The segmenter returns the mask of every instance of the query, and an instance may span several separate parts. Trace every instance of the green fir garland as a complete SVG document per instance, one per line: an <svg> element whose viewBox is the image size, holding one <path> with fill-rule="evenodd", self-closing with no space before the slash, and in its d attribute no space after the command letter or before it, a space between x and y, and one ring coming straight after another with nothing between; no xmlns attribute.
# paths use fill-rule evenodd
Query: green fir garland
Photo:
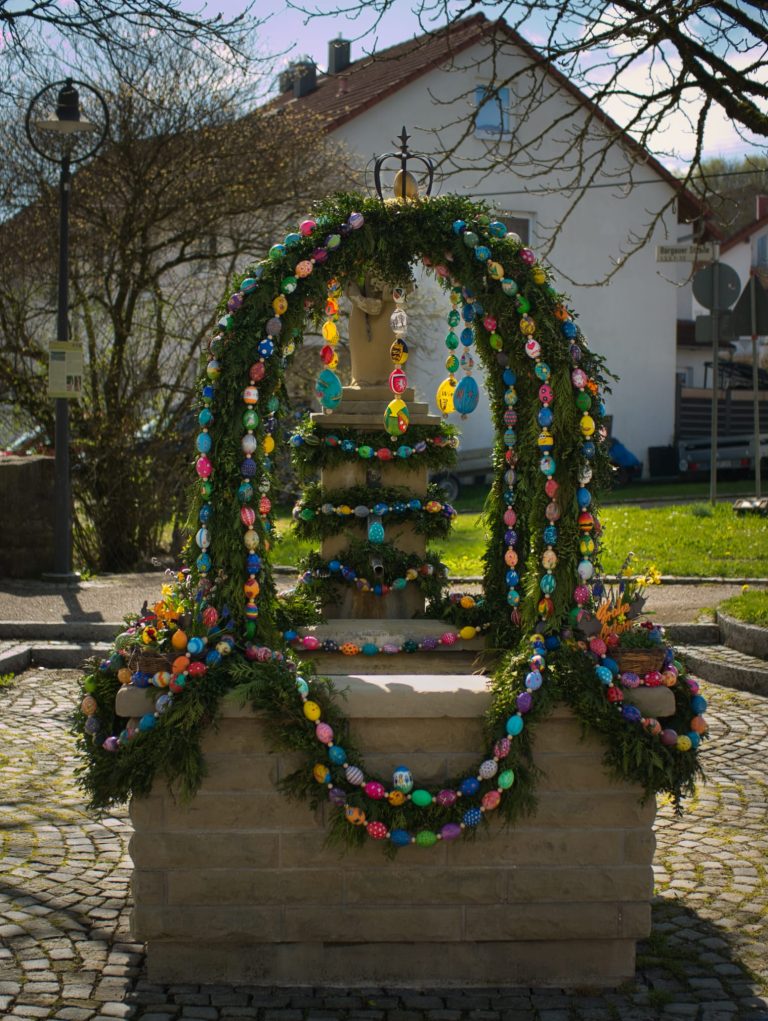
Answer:
<svg viewBox="0 0 768 1021"><path fill-rule="evenodd" d="M306 275L292 284L259 379L252 486L258 495L270 489L269 444L281 436L289 413L284 374L302 341L307 317L317 327L322 321L329 279L358 279L372 270L391 287L409 282L414 259L439 268L472 291L496 329L476 323L475 345L483 365L497 440L493 453L494 479L484 511L488 540L484 561L484 602L473 611L491 623L488 645L497 655L491 678L492 705L487 718L489 741L497 738L526 690L534 631L563 636L546 654L546 678L511 745L508 761L516 778L496 812L510 822L534 808L533 731L559 698L571 706L584 726L606 739L606 765L616 776L641 785L646 794L669 792L677 807L701 771L695 753L663 745L641 727L626 723L595 676L595 660L570 636L581 611L573 603L579 533L576 507L581 415L571 392L574 346L595 392L606 393L608 376L601 358L589 351L570 310L571 343L564 341L556 310L567 303L538 265L534 273L515 238L489 236L487 208L456 195L408 204L385 204L350 193L329 199L316 208L317 233L296 238L235 281L244 290L213 336L200 379L201 408L213 411L208 433L213 474L196 488L192 520L206 521L211 569L189 544L190 580L177 595L192 635L206 637L205 612L216 609L217 656L202 677L187 676L185 686L133 737L113 714L129 647L148 648L152 617L136 623L109 658L88 674L76 726L83 762L79 776L93 807L103 809L130 796L141 796L162 778L187 799L197 791L206 771L199 744L205 727L215 724L225 693L243 701L265 716L275 746L301 752L305 763L282 784L287 793L317 804L326 791L312 776L322 750L297 697L295 675L281 633L316 617L317 601L297 594L292 607L280 607L270 567L271 509L262 509L253 524L261 562L256 603L245 591L241 485L243 394L259 346L295 265L310 259L323 238L360 213L364 221ZM558 503L562 509L550 612L542 619L540 586L546 498L539 463L539 379L520 341L521 307L531 313L555 395L551 431L556 441ZM503 443L506 387L499 366L503 364L516 373L518 427L514 446L517 568L523 591L517 613L509 613L504 514L509 445ZM355 442L354 451L324 443L314 423L301 424L294 452L304 476L359 455L358 447L389 448L404 468L419 458L398 458L396 441L383 432L360 435L339 428L334 435ZM370 820L390 829L436 829L459 818L454 808L433 804L427 807L365 802ZM303 662L308 689L352 761L358 762L346 719L329 682L314 677ZM434 469L447 467L455 456L452 427L410 427L405 443L428 442L420 463ZM460 220L472 225L497 262L517 280L518 298L510 300L454 226ZM340 559L360 572L378 555L392 581L412 562L397 550L354 542ZM603 410L596 400L591 413L597 427L592 492L608 480L608 456L599 436ZM365 828L349 825L341 808L333 812L330 837L352 845L365 841ZM683 731L692 717L690 692L681 679L674 689L677 713L671 724ZM448 613L451 606L441 602L444 575L437 571L422 584L432 607ZM328 770L351 808L362 804L363 794L332 765ZM483 782L461 807L477 807L494 782ZM156 650L170 655L171 626ZM311 555L307 566L321 566L318 556ZM593 562L599 570L599 534ZM219 631L226 611L227 632ZM257 617L245 608L257 604Z"/></svg>

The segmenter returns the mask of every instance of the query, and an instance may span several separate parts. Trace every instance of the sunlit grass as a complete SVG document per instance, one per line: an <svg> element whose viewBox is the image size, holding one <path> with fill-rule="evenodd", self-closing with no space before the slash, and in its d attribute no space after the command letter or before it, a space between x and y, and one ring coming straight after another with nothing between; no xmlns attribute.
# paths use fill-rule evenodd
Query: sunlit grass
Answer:
<svg viewBox="0 0 768 1021"><path fill-rule="evenodd" d="M616 573L630 549L635 553L635 566L640 570L653 563L662 574L695 576L752 577L768 577L768 520L753 516L738 517L729 505L688 504L646 509L621 505L604 508L601 513L604 532L603 564L607 573ZM459 514L449 537L429 544L431 549L440 550L451 573L461 576L482 574L481 559L486 540L478 510ZM278 519L278 528L284 537L275 549L274 563L295 565L302 556L313 548L313 543L297 541L290 531L290 517Z"/></svg>

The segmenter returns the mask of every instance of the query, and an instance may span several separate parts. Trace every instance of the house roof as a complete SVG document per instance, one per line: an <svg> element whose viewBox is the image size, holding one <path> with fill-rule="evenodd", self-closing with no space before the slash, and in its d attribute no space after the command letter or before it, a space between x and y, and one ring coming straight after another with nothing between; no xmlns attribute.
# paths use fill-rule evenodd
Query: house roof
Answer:
<svg viewBox="0 0 768 1021"><path fill-rule="evenodd" d="M541 65L559 86L575 98L645 165L652 169L678 193L680 200L678 219L688 222L707 213L706 206L651 154L627 133L583 92L502 19L492 22L481 13L452 23L440 30L422 35L366 56L352 63L341 74L318 74L317 88L297 100L292 91L281 94L268 105L274 110L301 104L301 108L319 117L328 131L332 131L361 115L383 100L429 72L443 65L468 48L501 33L532 60Z"/></svg>
<svg viewBox="0 0 768 1021"><path fill-rule="evenodd" d="M768 214L749 223L724 241L721 245L721 255L740 243L749 241L753 234L757 233L768 227Z"/></svg>

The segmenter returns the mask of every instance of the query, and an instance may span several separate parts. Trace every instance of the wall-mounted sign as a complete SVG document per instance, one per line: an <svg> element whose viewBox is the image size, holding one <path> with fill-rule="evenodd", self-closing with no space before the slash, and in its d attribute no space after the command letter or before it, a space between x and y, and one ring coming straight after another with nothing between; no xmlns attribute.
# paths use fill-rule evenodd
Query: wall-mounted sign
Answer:
<svg viewBox="0 0 768 1021"><path fill-rule="evenodd" d="M48 396L54 398L77 399L82 395L84 367L83 351L81 344L68 342L52 342L49 347Z"/></svg>

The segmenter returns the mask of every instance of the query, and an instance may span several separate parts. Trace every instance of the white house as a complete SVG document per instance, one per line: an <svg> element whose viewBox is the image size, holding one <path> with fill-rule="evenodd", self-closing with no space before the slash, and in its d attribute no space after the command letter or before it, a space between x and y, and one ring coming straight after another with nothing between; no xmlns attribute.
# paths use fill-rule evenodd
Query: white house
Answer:
<svg viewBox="0 0 768 1021"><path fill-rule="evenodd" d="M281 76L282 93L274 102L276 109L298 103L323 118L327 131L365 164L376 154L391 151L403 125L407 126L412 151L434 153L437 133L444 148L456 146L454 161L460 169L447 178L442 189L484 199L536 250L569 208L573 193L558 190L558 172L542 165L568 142L567 133L589 120L593 137L582 156L584 174L591 173L590 186L545 259L557 275L557 285L570 296L592 348L606 356L609 368L620 377L608 402L615 436L646 462L648 448L672 444L675 424L677 290L657 271L654 244L678 240L680 222L695 219L700 210L673 176L626 135L553 67L543 66L489 100L491 32L502 33L503 47L495 53L496 81L530 63L533 50L516 32L479 14L453 24L451 28L350 62L349 43L332 41L327 74L302 64L299 74ZM519 157L488 174L490 142L507 134L516 115L517 95L537 89L538 107L522 126L525 138L544 137L537 149L535 176L524 144ZM432 314L431 357L412 367L412 383L433 408L436 384L445 376L442 349L444 314ZM652 228L650 243L621 266L606 286L586 286L605 277L626 247L626 238L643 231L654 211L677 199ZM460 425L464 450L490 448L492 435L487 403ZM475 103L478 114L476 129L467 133ZM600 148L607 150L601 163L596 154Z"/></svg>

